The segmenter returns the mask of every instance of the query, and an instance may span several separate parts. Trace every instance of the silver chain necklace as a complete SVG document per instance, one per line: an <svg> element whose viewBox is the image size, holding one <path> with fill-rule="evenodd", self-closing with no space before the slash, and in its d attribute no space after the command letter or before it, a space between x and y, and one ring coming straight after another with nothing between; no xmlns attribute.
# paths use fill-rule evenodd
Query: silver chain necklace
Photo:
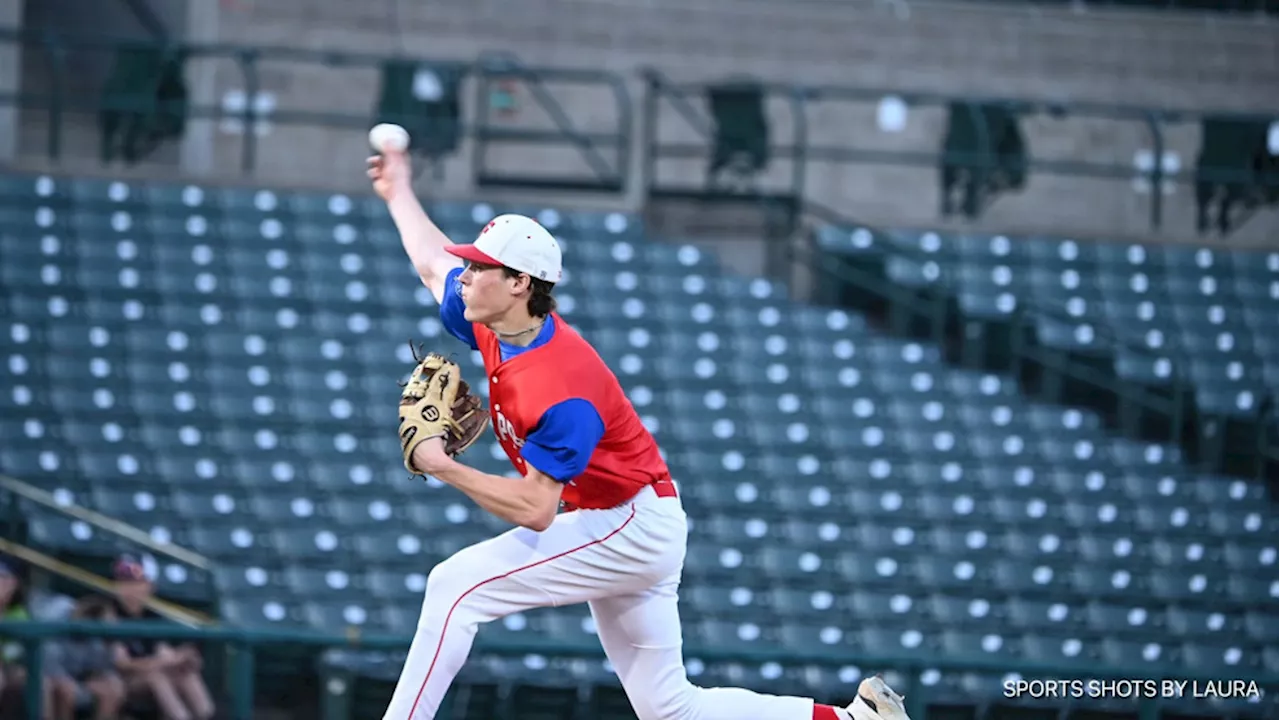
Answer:
<svg viewBox="0 0 1280 720"><path fill-rule="evenodd" d="M495 335L502 338L507 338L518 337L541 329L545 324L546 320L544 317L539 323L523 330L512 332L504 332L494 331Z"/></svg>

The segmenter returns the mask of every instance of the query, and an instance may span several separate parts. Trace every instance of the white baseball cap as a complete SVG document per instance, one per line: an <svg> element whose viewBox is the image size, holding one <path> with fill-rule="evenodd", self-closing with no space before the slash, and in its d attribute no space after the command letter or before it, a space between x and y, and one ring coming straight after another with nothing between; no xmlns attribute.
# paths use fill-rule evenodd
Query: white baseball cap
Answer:
<svg viewBox="0 0 1280 720"><path fill-rule="evenodd" d="M504 214L495 218L482 230L473 244L445 246L447 252L465 260L482 264L507 267L535 278L552 283L559 282L562 276L562 255L560 245L552 234L531 218L515 214Z"/></svg>

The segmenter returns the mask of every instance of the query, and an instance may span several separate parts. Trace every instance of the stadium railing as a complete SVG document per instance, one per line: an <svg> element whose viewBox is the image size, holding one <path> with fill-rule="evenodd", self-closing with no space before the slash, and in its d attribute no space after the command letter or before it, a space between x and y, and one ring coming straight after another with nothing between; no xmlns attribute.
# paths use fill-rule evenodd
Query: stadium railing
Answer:
<svg viewBox="0 0 1280 720"><path fill-rule="evenodd" d="M1199 123L1212 117L1266 123L1275 121L1265 114L1187 110L1081 102L1035 100L1010 97L957 96L884 87L816 85L797 83L758 82L753 84L789 135L774 131L768 139L767 153L773 168L784 168L764 192L800 199L812 198L805 177L814 166L889 166L935 172L944 165L983 174L999 170L1000 157L982 122L977 122L976 147L970 149L944 148L942 137L929 137L929 144L889 150L857 142L858 133L847 133L848 140L836 143L814 141L811 119L816 112L858 110L872 115L886 98L897 98L914 112L960 108L979 118L987 108L999 108L1019 118L1046 118L1070 133L1074 122L1091 123L1147 138L1152 158L1162 158L1169 147L1169 127ZM705 82L673 81L657 70L648 67L642 73L647 91L642 103L645 133L641 181L646 192L667 195L705 191L700 176L685 184L664 179L660 173L663 160L706 160L715 141L716 124L697 106L713 86ZM1082 182L1100 182L1128 188L1141 179L1153 190L1176 178L1162 161L1143 169L1136 168L1133 157L1080 157L1078 148L1070 154L1054 157L1030 147L1019 159L1026 176L1052 176ZM1197 179L1218 183L1259 183L1274 190L1278 179L1235 167L1197 168ZM1164 192L1147 192L1150 231L1159 232L1165 219ZM680 118L696 139L688 139L690 132L677 133L683 140L666 140L662 120ZM667 107L675 114L662 114Z"/></svg>
<svg viewBox="0 0 1280 720"><path fill-rule="evenodd" d="M48 511L56 512L86 523L121 539L200 570L211 570L214 561L198 553L170 543L158 542L142 530L104 514L78 505L73 502L65 502L45 490L16 478L0 474L0 489L7 504L3 520L10 521L14 518L15 504L21 502L33 503Z"/></svg>
<svg viewBox="0 0 1280 720"><path fill-rule="evenodd" d="M184 119L235 120L250 129L268 121L272 126L350 129L362 133L381 119L383 97L374 97L362 107L348 106L326 110L279 107L266 110L248 101L240 111L229 111L216 102L193 102L183 88L178 101L155 97L161 88L145 88L148 78L135 78L141 87L108 86L105 93L75 90L67 56L73 52L92 54L105 67L115 67L117 74L150 58L176 61L182 68L201 61L234 65L245 98L255 98L264 87L262 74L276 63L334 70L376 70L383 74L384 83L395 70L411 64L476 80L474 103L478 114L469 122L464 118L448 129L474 141L472 159L478 184L509 182L531 187L545 183L538 175L509 177L486 167L487 152L493 146L533 144L568 148L590 172L576 180L556 179L556 187L572 185L581 190L621 190L631 161L634 113L623 76L594 69L530 66L507 52L486 53L470 60L229 44L206 44L117 38L106 36L33 31L0 26L0 48L29 52L43 63L48 88L35 91L17 85L17 90L0 92L0 106L46 112L45 155L53 161L64 156L67 117L73 114L134 113L153 123L166 111L180 112ZM595 131L580 128L546 84L592 89L612 99L613 127ZM550 121L536 126L515 126L498 118L502 109L492 107L491 92L501 84L518 82ZM243 176L252 176L258 164L260 138L257 132L244 132L239 166Z"/></svg>
<svg viewBox="0 0 1280 720"><path fill-rule="evenodd" d="M1231 14L1264 14L1273 16L1277 14L1277 0L1032 0L1036 4L1050 7L1058 6L1109 8L1143 11L1160 10ZM1026 4L1025 0L970 0L987 4L1004 4L1022 6Z"/></svg>
<svg viewBox="0 0 1280 720"><path fill-rule="evenodd" d="M909 334L912 327L927 327L924 337L944 350L952 344L956 326L965 323L956 307L948 269L940 265L939 259L898 244L891 246L881 238L876 247L881 251L867 262L838 262L811 243L797 243L789 246L810 271L877 296L890 306L891 323L899 334ZM1140 419L1145 412L1166 418L1163 437L1152 438L1175 445L1181 442L1186 420L1189 385L1178 363L1171 360L1168 381L1160 390L1130 382L1087 364L1075 362L1062 353L1027 340L1024 331L1037 316L1075 325L1079 320L1030 298L1019 296L1017 309L1006 322L1013 327L1005 358L996 360L993 367L1021 380L1029 368L1061 375L1068 383L1076 382L1119 399L1116 423L1129 436L1143 435ZM906 260L919 267L936 267L937 281L921 289L894 282L884 267L893 260ZM1104 353L1126 352L1156 361L1159 356L1142 344L1122 338L1102 325L1094 326L1095 338ZM809 203L802 206L805 214L817 221L844 228L863 228L875 235L878 231L862 226L821 205ZM1052 397L1051 401L1064 401L1063 397Z"/></svg>
<svg viewBox="0 0 1280 720"><path fill-rule="evenodd" d="M40 643L58 637L149 638L224 644L230 648L232 709L230 715L233 720L252 720L255 693L254 658L259 647L286 644L320 649L345 647L368 650L401 651L410 644L410 637L265 630L222 626L194 628L152 623L107 624L25 622L0 622L0 635L23 642L30 660L29 673L40 673ZM1214 682L1223 680L1216 674L1173 674L1140 668L1107 667L1087 662L1071 665L1019 662L1015 668L1004 662L979 659L963 660L893 656L840 656L827 653L802 654L782 651L724 652L709 648L689 647L685 654L707 661L810 663L829 665L855 664L903 671L907 678L918 678L924 668L998 675L1015 672L1024 678L1078 679L1083 680L1127 679L1178 680ZM554 642L495 645L478 638L474 651L515 655L535 653L549 655L604 658L602 649ZM908 709L921 718L928 699L928 690L913 681L902 689L912 704ZM1241 673L1231 677L1273 692L1277 678L1262 673ZM39 706L39 691L29 695L29 713ZM1156 699L1142 703L1147 713L1158 706ZM39 720L40 714L30 714L32 720Z"/></svg>
<svg viewBox="0 0 1280 720"><path fill-rule="evenodd" d="M234 66L245 98L254 98L264 87L262 75L276 64L339 71L358 69L382 71L384 82L394 70L414 65L475 79L472 117L448 118L448 131L473 140L470 160L478 186L560 189L625 193L633 176L650 193L657 163L665 159L704 157L707 151L704 143L666 142L656 135L657 106L665 99L702 137L713 131L708 123L697 121L687 108L689 98L703 98L708 83L674 83L651 69L640 70L644 97L637 98L624 74L596 69L530 66L509 53L486 53L472 59L420 57L278 47L127 40L0 27L0 49L24 51L44 64L47 87L0 92L0 106L46 112L44 154L53 161L63 156L68 115L128 112L155 115L167 109L152 93L96 93L74 85L68 59L71 52L96 53L105 67L141 56L178 61L185 67L202 61ZM1151 157L1163 158L1171 126L1194 124L1209 116L1273 122L1275 117L1088 103L999 97L951 96L892 88L755 82L768 101L783 100L790 115L791 137L780 142L769 138L769 156L792 167L782 192L805 198L805 169L816 163L886 165L932 171L942 163L979 172L992 171L992 147L976 152L940 151L938 145L893 151L813 141L808 113L828 108L846 110L855 105L875 106L887 98L898 98L911 108L1002 108L1020 117L1051 118L1056 124L1101 123L1147 135ZM201 103L183 95L180 110L185 118L234 121L249 129L267 121L274 127L349 128L363 133L383 111L380 98L333 98L334 107L276 107L266 110L250 102L231 112L213 100ZM1050 158L1027 152L1025 173L1070 178L1077 182L1133 183L1139 179L1159 189L1169 177L1163 161L1139 170L1131 157L1080 158L1074 155ZM489 167L492 147L531 144L561 148L572 160L558 163L587 169L574 177L558 175L545 166L517 173ZM552 84L603 93L612 107L592 108L593 129L581 128ZM509 117L493 102L494 92L512 83L521 83L540 117ZM256 132L245 132L240 147L240 172L252 178L258 163L260 137ZM1256 182L1257 176L1235 168L1199 169L1200 176L1216 182ZM1151 228L1158 231L1165 215L1163 192L1148 192ZM643 127L646 136L638 146L644 157L634 158L636 127ZM1274 192L1275 178L1262 179Z"/></svg>

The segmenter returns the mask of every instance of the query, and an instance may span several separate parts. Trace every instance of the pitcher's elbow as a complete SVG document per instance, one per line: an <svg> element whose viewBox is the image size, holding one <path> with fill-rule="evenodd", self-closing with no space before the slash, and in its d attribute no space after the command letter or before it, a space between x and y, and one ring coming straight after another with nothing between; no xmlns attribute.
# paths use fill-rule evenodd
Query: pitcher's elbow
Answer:
<svg viewBox="0 0 1280 720"><path fill-rule="evenodd" d="M528 513L521 517L518 523L521 526L536 532L542 532L548 529L554 521L556 514L555 508L551 508L550 510L539 508Z"/></svg>
<svg viewBox="0 0 1280 720"><path fill-rule="evenodd" d="M535 532L544 532L551 526L553 517L533 517L520 525Z"/></svg>

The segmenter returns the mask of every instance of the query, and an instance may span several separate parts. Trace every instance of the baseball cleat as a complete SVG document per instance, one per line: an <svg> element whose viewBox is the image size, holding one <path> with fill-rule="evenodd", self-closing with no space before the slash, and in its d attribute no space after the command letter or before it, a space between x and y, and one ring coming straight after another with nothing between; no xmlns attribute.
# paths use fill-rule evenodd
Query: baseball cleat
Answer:
<svg viewBox="0 0 1280 720"><path fill-rule="evenodd" d="M860 683L857 696L853 702L845 710L855 720L910 720L903 704L904 698L892 690L878 674L865 679Z"/></svg>

